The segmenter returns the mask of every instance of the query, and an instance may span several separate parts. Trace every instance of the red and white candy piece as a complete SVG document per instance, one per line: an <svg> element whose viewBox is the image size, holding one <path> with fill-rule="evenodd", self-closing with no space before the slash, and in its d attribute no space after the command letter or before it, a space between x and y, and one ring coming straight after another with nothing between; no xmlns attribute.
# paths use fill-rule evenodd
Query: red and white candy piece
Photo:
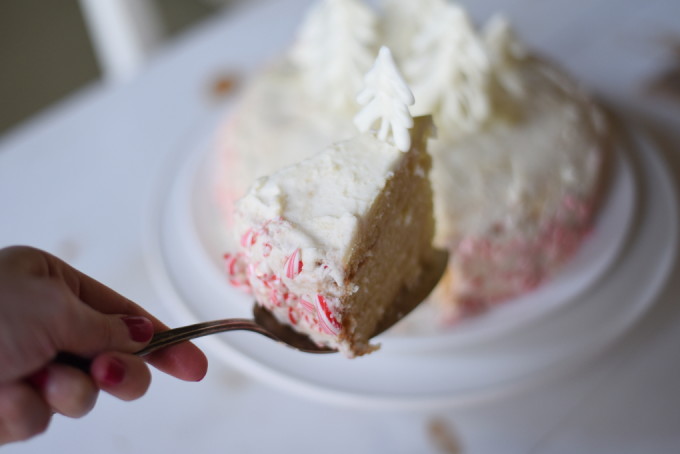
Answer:
<svg viewBox="0 0 680 454"><path fill-rule="evenodd" d="M237 274L238 254L225 253L223 256L224 262L225 271L229 277L235 277Z"/></svg>
<svg viewBox="0 0 680 454"><path fill-rule="evenodd" d="M296 316L294 308L291 306L289 306L288 309L288 318L291 324L296 326L299 320Z"/></svg>
<svg viewBox="0 0 680 454"><path fill-rule="evenodd" d="M252 229L248 229L245 234L241 237L241 245L243 248L247 248L252 246L256 243L257 239L258 233L256 232Z"/></svg>
<svg viewBox="0 0 680 454"><path fill-rule="evenodd" d="M299 248L298 248L289 256L284 266L285 270L285 274L288 279L293 279L300 274L303 268L303 263L300 257L301 252Z"/></svg>
<svg viewBox="0 0 680 454"><path fill-rule="evenodd" d="M250 285L246 276L246 266L243 255L242 253L234 254L227 253L223 255L225 271L229 279L230 284L245 291L250 291Z"/></svg>
<svg viewBox="0 0 680 454"><path fill-rule="evenodd" d="M315 298L315 304L319 320L319 324L323 332L336 336L340 333L341 325L330 310L326 300L321 294L317 294Z"/></svg>
<svg viewBox="0 0 680 454"><path fill-rule="evenodd" d="M314 304L304 298L300 298L299 300L299 304L302 309L311 315L313 315L316 311Z"/></svg>

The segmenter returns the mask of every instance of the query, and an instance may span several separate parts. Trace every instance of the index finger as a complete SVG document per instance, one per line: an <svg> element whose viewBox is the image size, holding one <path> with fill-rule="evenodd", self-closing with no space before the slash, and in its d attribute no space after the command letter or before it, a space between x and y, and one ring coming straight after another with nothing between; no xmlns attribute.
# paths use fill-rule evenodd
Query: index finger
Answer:
<svg viewBox="0 0 680 454"><path fill-rule="evenodd" d="M107 314L121 314L141 316L148 318L153 324L156 332L167 330L167 326L140 306L112 289L78 270L56 257L43 251L36 250L44 260L45 272L48 276L61 278L79 299L98 311ZM201 350L188 341L162 350L146 356L145 359L157 369L183 380L197 381L203 378L207 370L207 359Z"/></svg>

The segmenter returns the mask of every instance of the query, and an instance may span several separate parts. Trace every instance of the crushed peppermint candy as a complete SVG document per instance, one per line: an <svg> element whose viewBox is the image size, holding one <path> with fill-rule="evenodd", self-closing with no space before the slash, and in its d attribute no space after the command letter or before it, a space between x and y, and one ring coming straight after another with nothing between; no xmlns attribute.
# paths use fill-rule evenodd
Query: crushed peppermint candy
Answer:
<svg viewBox="0 0 680 454"><path fill-rule="evenodd" d="M300 274L303 268L303 263L300 257L301 252L298 247L288 258L285 265L285 269L286 277L290 279L294 279L298 275Z"/></svg>
<svg viewBox="0 0 680 454"><path fill-rule="evenodd" d="M341 329L341 325L329 308L326 300L323 295L317 294L315 298L317 312L322 330L327 333L333 335L338 335Z"/></svg>

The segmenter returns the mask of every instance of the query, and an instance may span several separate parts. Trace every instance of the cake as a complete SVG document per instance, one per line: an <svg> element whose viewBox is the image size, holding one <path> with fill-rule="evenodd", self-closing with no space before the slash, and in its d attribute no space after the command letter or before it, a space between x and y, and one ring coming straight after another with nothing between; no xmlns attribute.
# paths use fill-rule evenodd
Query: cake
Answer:
<svg viewBox="0 0 680 454"><path fill-rule="evenodd" d="M220 160L218 192L225 219L225 233L233 229L233 202L244 194L254 180L310 156L329 143L350 138L354 133L353 119L359 109L353 99L361 89L360 81L381 44L390 46L417 101L410 111L415 115L432 115L438 135L427 144L433 161L431 176L436 220L435 245L450 250L448 270L432 300L446 324L527 292L546 281L572 256L591 230L604 189L604 175L611 146L609 129L598 106L556 66L530 53L503 18L495 15L480 29L474 25L461 5L443 0L382 0L382 9L376 11L358 0L321 0L313 6L292 46L284 55L254 76L221 131L216 152Z"/></svg>
<svg viewBox="0 0 680 454"><path fill-rule="evenodd" d="M348 140L335 143L314 155L257 180L235 206L234 231L239 241L238 252L228 257L230 279L251 291L257 303L265 307L281 322L308 336L319 345L337 349L349 357L367 354L377 347L370 342L381 320L390 312L399 294L417 288L433 255L432 241L434 232L433 199L429 176L431 160L425 148L432 124L431 117L419 117L413 122L404 104L395 113L390 78L369 73L364 98L366 106L355 119L362 132ZM376 63L377 71L383 62L395 77L389 50L383 48ZM412 96L403 83L397 79L398 92L407 103ZM370 89L372 85L381 86L387 80L389 93L385 95L385 88ZM376 132L370 128L377 120L382 125Z"/></svg>

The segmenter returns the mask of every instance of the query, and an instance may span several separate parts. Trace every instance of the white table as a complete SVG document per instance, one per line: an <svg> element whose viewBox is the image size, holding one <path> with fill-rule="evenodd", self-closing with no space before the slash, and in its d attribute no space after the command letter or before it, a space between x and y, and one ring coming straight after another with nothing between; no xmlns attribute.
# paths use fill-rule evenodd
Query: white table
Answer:
<svg viewBox="0 0 680 454"><path fill-rule="evenodd" d="M97 409L80 421L56 417L48 433L28 442L5 447L3 452L22 453L65 452L201 452L450 453L454 452L479 453L667 453L680 451L680 304L680 280L668 286L647 316L612 348L585 367L526 392L482 405L431 412L395 412L356 410L319 403L270 388L217 361L212 361L207 378L198 384L180 382L155 372L151 389L143 399L127 404L102 394ZM280 13L281 7L274 1L254 15L246 11L214 19L167 48L135 80L116 86L93 85L0 138L0 246L27 243L55 253L171 322L173 318L150 284L142 253L142 231L155 181L166 157L178 148L219 106L208 90L215 78L235 67L253 69L247 53L264 42L239 43L239 34L257 21ZM667 35L680 36L680 4L675 0L618 1L516 0L505 2L488 0L471 2L474 17L483 18L500 9L508 13L530 45L553 58L623 112L651 130L663 148L673 173L680 177L680 106L647 95L641 87L665 62L661 44ZM308 1L292 1L285 17L273 22L269 36L260 39L279 39L283 49Z"/></svg>

